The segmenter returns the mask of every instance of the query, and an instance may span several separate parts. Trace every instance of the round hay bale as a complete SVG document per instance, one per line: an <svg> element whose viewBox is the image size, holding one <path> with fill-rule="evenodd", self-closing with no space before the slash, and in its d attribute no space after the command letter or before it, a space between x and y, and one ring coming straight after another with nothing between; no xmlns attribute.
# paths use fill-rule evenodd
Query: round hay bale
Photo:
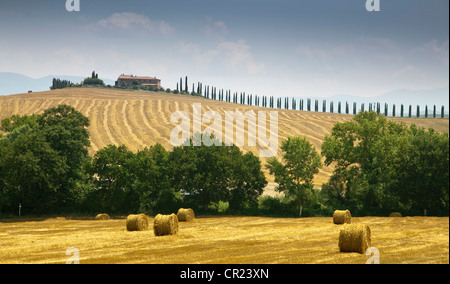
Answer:
<svg viewBox="0 0 450 284"><path fill-rule="evenodd" d="M345 223L350 224L351 222L351 214L349 210L335 210L333 214L333 223L336 224L343 224Z"/></svg>
<svg viewBox="0 0 450 284"><path fill-rule="evenodd" d="M163 215L159 214L155 217L154 222L154 232L155 236L171 235L175 235L178 231L178 216L172 213L171 215Z"/></svg>
<svg viewBox="0 0 450 284"><path fill-rule="evenodd" d="M402 214L399 212L394 212L390 213L389 217L402 217Z"/></svg>
<svg viewBox="0 0 450 284"><path fill-rule="evenodd" d="M143 231L148 230L148 219L146 215L144 214L139 214L137 215L131 214L127 217L126 224L127 231Z"/></svg>
<svg viewBox="0 0 450 284"><path fill-rule="evenodd" d="M371 231L368 225L362 224L344 224L343 228L340 230L339 239L339 246L340 252L356 252L361 254L365 254L367 248L371 247Z"/></svg>
<svg viewBox="0 0 450 284"><path fill-rule="evenodd" d="M102 213L100 214L98 214L95 218L95 220L110 220L110 216L108 214Z"/></svg>
<svg viewBox="0 0 450 284"><path fill-rule="evenodd" d="M178 221L191 221L195 219L195 215L194 211L190 208L186 209L182 208L180 208L177 213Z"/></svg>

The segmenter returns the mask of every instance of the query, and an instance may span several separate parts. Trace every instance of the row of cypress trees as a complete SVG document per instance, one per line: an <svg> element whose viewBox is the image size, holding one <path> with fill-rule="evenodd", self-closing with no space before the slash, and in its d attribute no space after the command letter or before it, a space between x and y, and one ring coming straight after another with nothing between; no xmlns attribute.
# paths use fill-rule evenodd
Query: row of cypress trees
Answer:
<svg viewBox="0 0 450 284"><path fill-rule="evenodd" d="M346 114L351 114L355 115L360 111L366 111L366 103L361 103L360 107L358 112L358 104L354 101L351 105L348 101L343 104L340 100L337 104L335 110L335 101L330 101L328 105L326 99L322 100L322 105L320 110L318 98L314 100L314 107L312 99L293 98L283 97L285 98L270 96L259 96L242 92L231 92L231 90L218 89L210 85L203 86L203 83L198 82L196 88L194 82L190 93L188 87L188 78L186 75L184 85L182 77L177 85L177 91L181 93L188 93L202 96L209 99L247 105L281 109L289 109L293 110L323 112ZM444 118L445 114L445 107L441 106L440 115L435 104L431 109L426 105L423 112L418 104L414 112L412 104L407 107L403 104L400 105L399 114L394 103L390 112L389 105L385 102L383 110L381 103L368 103L368 111L373 111L379 114L395 117L395 116L406 117Z"/></svg>

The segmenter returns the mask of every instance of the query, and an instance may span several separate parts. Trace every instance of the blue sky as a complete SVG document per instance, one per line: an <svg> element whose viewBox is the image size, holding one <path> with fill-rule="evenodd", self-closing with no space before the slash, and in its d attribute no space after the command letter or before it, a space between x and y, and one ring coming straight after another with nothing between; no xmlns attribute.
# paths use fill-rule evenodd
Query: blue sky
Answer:
<svg viewBox="0 0 450 284"><path fill-rule="evenodd" d="M206 85L261 95L326 97L343 94L367 97L381 95L398 89L421 90L449 88L449 0L380 0L381 12L367 12L364 0L197 0L191 1L169 0L157 1L131 0L80 0L81 12L68 12L65 8L65 0L24 0L0 1L0 72L13 72L36 78L52 75L88 76L94 69L103 78L116 79L121 73L139 75L156 76L162 80L163 87L174 88L180 77L188 76L191 83L199 81Z"/></svg>

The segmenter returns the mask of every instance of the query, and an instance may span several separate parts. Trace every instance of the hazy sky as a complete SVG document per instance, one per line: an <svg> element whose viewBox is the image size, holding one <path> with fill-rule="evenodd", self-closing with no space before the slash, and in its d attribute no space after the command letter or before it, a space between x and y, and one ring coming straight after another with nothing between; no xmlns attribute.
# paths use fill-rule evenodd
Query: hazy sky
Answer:
<svg viewBox="0 0 450 284"><path fill-rule="evenodd" d="M365 0L157 0L80 0L81 12L67 12L65 0L0 0L0 72L16 72L35 78L54 75L88 76L94 70L103 78L116 79L121 73L139 75L156 76L162 80L163 87L174 89L180 77L188 76L191 83L199 81L206 85L261 95L290 96L329 96L340 94L363 96L376 96L398 89L425 90L449 87L449 0L380 0L381 12L367 12Z"/></svg>

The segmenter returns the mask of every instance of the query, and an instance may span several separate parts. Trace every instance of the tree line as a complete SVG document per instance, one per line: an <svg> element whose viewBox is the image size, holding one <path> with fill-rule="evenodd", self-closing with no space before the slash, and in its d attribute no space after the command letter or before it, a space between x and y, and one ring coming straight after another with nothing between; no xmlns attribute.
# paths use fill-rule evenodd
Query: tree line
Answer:
<svg viewBox="0 0 450 284"><path fill-rule="evenodd" d="M41 115L21 116L15 115L2 121L1 130L6 133L0 140L0 214L15 214L20 203L23 214L44 214L96 212L107 212L111 214L122 214L135 212L158 213L168 213L173 212L182 206L191 207L200 212L214 213L219 203L226 203L229 212L239 212L248 207L257 206L259 197L267 183L262 171L259 158L250 153L244 153L236 146L225 147L217 146L179 146L168 152L160 143L132 153L125 145L110 145L100 150L92 157L87 153L90 143L88 130L89 119L69 105L61 105L47 110ZM190 139L203 140L195 136Z"/></svg>
<svg viewBox="0 0 450 284"><path fill-rule="evenodd" d="M177 85L174 93L184 93L203 97L209 99L248 105L253 106L258 106L271 108L306 111L324 112L344 114L351 114L355 115L362 111L373 111L379 114L384 114L384 116L418 118L422 117L429 118L445 118L445 107L441 105L440 109L435 105L430 109L427 105L423 110L418 104L414 109L412 105L401 104L399 110L394 103L389 109L389 104L385 103L384 106L380 103L362 103L358 106L356 102L350 103L346 101L345 104L340 101L336 102L323 99L321 107L319 100L315 99L313 105L313 100L309 98L297 98L266 96L260 96L243 92L231 92L231 90L217 89L216 87L207 85L203 86L203 83L197 81L197 88L194 83L190 93L188 86L188 78L186 75L184 83L182 77Z"/></svg>
<svg viewBox="0 0 450 284"><path fill-rule="evenodd" d="M200 213L219 213L294 216L330 216L335 209L350 209L355 216L376 215L385 216L393 211L399 211L406 215L449 215L449 133L439 133L433 130L391 121L373 111L359 113L350 121L335 124L330 134L325 137L320 152L304 137L289 137L281 144L281 159L270 158L265 166L252 152L244 153L236 146L205 146L199 134L194 134L191 142L168 151L160 143L132 153L125 145L110 145L96 152L92 158L89 154L90 140L88 131L89 119L69 105L61 105L47 110L38 115L14 115L1 121L0 148L0 215L16 215L20 203L22 214L44 215L53 214L92 214L102 212L117 214L144 212L150 214L175 212L179 207L190 207ZM267 183L263 168L273 175L283 197L275 198L261 195ZM330 179L319 189L314 187L314 177L324 165L332 165L334 170Z"/></svg>
<svg viewBox="0 0 450 284"><path fill-rule="evenodd" d="M85 78L82 82L78 84L72 82L68 80L64 80L57 78L53 78L52 82L52 86L50 86L50 90L61 89L71 87L80 87L84 85L97 86L105 86L104 81L98 78L98 74L94 71L93 71L90 77Z"/></svg>

